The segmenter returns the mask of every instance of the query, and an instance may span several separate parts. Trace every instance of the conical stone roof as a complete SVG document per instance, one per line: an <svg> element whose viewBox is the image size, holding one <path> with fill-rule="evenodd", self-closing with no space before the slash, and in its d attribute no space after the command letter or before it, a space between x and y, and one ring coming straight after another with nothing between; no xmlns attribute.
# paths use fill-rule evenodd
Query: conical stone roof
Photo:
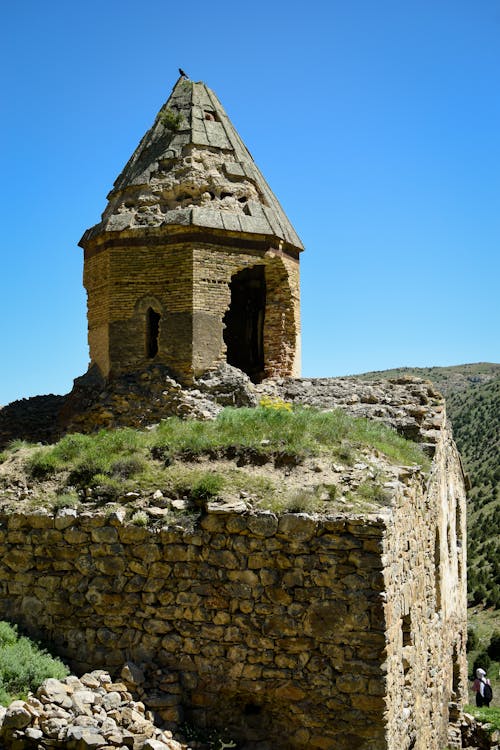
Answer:
<svg viewBox="0 0 500 750"><path fill-rule="evenodd" d="M205 84L179 78L170 96L115 183L100 223L87 231L81 241L82 245L104 232L119 232L148 227L193 227L275 237L298 251L303 249L301 242L283 210L229 119L217 97Z"/></svg>

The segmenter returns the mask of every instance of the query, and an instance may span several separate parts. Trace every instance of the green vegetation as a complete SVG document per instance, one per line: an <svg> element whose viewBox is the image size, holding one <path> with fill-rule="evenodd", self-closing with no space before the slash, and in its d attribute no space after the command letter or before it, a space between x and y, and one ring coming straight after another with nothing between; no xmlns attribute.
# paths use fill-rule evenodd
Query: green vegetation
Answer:
<svg viewBox="0 0 500 750"><path fill-rule="evenodd" d="M337 456L344 450L344 442L348 442L353 448L367 446L376 449L397 463L408 464L427 464L424 454L417 445L400 437L396 432L385 426L366 419L352 418L342 411L322 412L304 408L297 408L292 411L262 407L255 409L240 409L226 408L215 421L205 422L185 421L173 419L163 421L154 436L153 449L165 451L165 455L186 453L199 454L238 447L242 447L273 456L277 454L292 456L299 460L307 456L326 454Z"/></svg>
<svg viewBox="0 0 500 750"><path fill-rule="evenodd" d="M496 705L500 704L500 610L491 608L487 609L478 608L469 611L469 618L467 652L469 676L473 680L476 668L480 667L486 670L492 685L494 696L493 701Z"/></svg>
<svg viewBox="0 0 500 750"><path fill-rule="evenodd" d="M159 122L163 125L169 130L173 132L177 132L180 128L184 119L182 113L177 113L172 110L168 109L164 109L159 116Z"/></svg>
<svg viewBox="0 0 500 750"><path fill-rule="evenodd" d="M472 604L484 603L500 609L500 458L499 454L500 416L500 377L490 381L460 392L450 394L448 398L448 411L453 425L454 435L472 484L468 497L468 564L469 598Z"/></svg>
<svg viewBox="0 0 500 750"><path fill-rule="evenodd" d="M16 627L4 621L0 621L0 704L7 705L16 698L25 698L29 691L35 690L43 681L49 677L61 679L68 675L69 671L59 659L53 657L42 648L26 637L19 635Z"/></svg>
<svg viewBox="0 0 500 750"><path fill-rule="evenodd" d="M500 731L500 707L492 706L488 708L478 708L474 705L467 705L464 707L466 712L471 714L479 721L486 726L488 733L491 734L495 731Z"/></svg>
<svg viewBox="0 0 500 750"><path fill-rule="evenodd" d="M135 512L131 517L131 521L134 525L141 526L146 526L148 522L148 515L143 511L139 510Z"/></svg>
<svg viewBox="0 0 500 750"><path fill-rule="evenodd" d="M382 456L390 463L401 465L419 465L427 469L430 462L418 445L403 438L383 424L350 416L341 410L323 412L301 407L291 409L289 404L272 402L253 409L226 408L215 420L203 421L170 418L163 421L153 430L140 431L128 428L102 431L93 435L70 434L54 445L41 447L15 446L9 450L20 451L30 482L39 489L39 499L33 498L33 504L45 503L50 492L54 511L63 507L76 507L81 502L91 501L100 505L123 502L130 493L147 493L158 488L170 498L188 501L200 509L212 498L251 497L252 504L276 510L319 510L321 504L336 499L338 488L333 484L322 484L319 476L317 486L289 491L271 471L245 470L245 466L282 468L287 472L313 458L348 467L360 461ZM382 485L388 478L371 471L371 477L346 494L349 506L361 511L388 501Z"/></svg>

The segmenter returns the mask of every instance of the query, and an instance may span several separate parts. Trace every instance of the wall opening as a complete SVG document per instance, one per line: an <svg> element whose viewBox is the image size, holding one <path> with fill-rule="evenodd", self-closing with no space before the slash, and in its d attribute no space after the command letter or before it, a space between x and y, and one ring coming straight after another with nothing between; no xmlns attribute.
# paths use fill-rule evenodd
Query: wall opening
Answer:
<svg viewBox="0 0 500 750"><path fill-rule="evenodd" d="M455 526L457 549L458 575L459 583L462 583L463 573L463 561L464 553L463 546L462 523L462 514L461 510L460 499L456 498L456 507Z"/></svg>
<svg viewBox="0 0 500 750"><path fill-rule="evenodd" d="M411 646L413 642L412 640L411 625L411 616L408 612L408 614L403 616L401 621L402 637L402 643L403 647Z"/></svg>
<svg viewBox="0 0 500 750"><path fill-rule="evenodd" d="M153 308L149 307L146 312L146 356L149 358L154 358L158 352L159 325L161 316Z"/></svg>
<svg viewBox="0 0 500 750"><path fill-rule="evenodd" d="M456 642L453 647L453 661L452 684L452 692L455 699L459 696L460 688L460 663L457 645Z"/></svg>
<svg viewBox="0 0 500 750"><path fill-rule="evenodd" d="M439 529L436 527L435 533L434 556L435 587L436 607L436 611L441 610L441 559L440 538Z"/></svg>
<svg viewBox="0 0 500 750"><path fill-rule="evenodd" d="M230 305L224 317L224 340L227 350L227 363L245 372L253 382L260 382L264 376L264 325L266 298L265 267L258 265L236 273L232 278L230 285L231 300Z"/></svg>

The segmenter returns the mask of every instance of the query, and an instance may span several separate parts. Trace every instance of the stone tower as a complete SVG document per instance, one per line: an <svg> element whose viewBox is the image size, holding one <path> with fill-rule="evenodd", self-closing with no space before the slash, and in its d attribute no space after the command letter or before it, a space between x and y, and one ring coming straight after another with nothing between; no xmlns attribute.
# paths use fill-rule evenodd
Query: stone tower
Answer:
<svg viewBox="0 0 500 750"><path fill-rule="evenodd" d="M187 384L203 372L226 362L246 372L256 383L266 377L300 375L299 253L304 247L214 93L203 82L196 83L181 77L114 185L100 223L85 232L79 244L84 248L84 283L88 296L88 322L91 363L97 365L104 376L137 369L154 361L168 366L180 381Z"/></svg>

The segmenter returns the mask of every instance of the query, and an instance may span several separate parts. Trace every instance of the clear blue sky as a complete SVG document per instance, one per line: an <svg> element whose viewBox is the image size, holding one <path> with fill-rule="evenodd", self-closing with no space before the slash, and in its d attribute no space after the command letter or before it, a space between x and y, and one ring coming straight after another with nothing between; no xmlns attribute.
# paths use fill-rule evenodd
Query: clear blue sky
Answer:
<svg viewBox="0 0 500 750"><path fill-rule="evenodd" d="M500 328L500 3L496 0L311 0L307 3L273 0L246 2L91 0L83 2L21 0L3 7L0 34L2 176L1 181L0 341L1 349L0 404L32 394L68 392L74 378L87 370L86 303L82 282L82 250L76 246L84 230L98 221L113 182L174 86L179 66L214 89L306 246L302 259L303 375L312 376L342 375L398 366L442 366L481 361L499 362Z"/></svg>

